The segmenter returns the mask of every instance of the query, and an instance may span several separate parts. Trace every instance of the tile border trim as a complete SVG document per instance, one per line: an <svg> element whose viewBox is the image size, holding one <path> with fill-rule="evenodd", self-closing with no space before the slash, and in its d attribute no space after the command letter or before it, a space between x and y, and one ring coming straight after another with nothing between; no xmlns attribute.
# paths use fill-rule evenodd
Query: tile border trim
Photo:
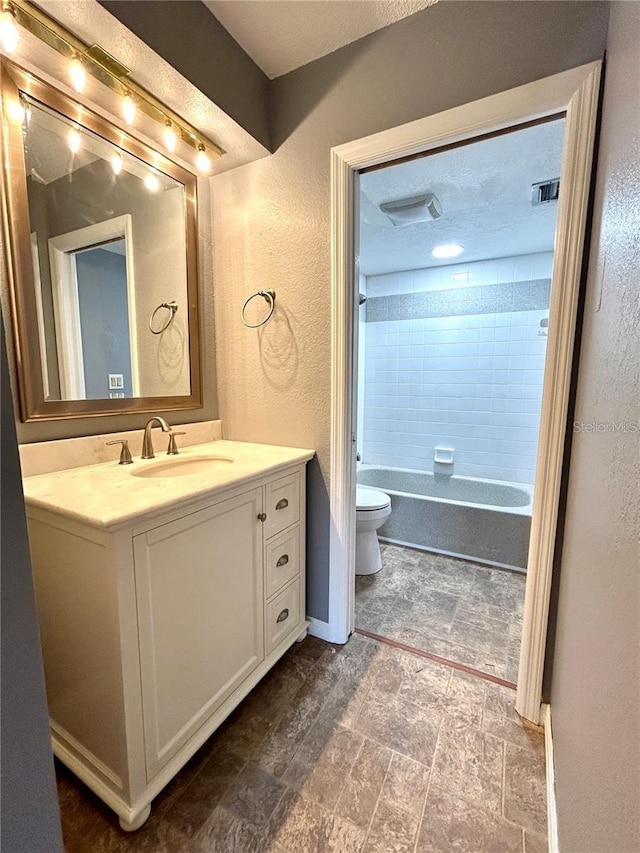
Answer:
<svg viewBox="0 0 640 853"><path fill-rule="evenodd" d="M435 662L505 687L516 691L517 685L512 682L463 664L411 646L406 644L360 628L355 627L354 632L360 635L430 660Z"/></svg>
<svg viewBox="0 0 640 853"><path fill-rule="evenodd" d="M511 283L433 290L374 297L367 298L365 323L399 320L437 318L457 316L509 313L540 310L549 311L551 278L543 278L529 281L515 281Z"/></svg>

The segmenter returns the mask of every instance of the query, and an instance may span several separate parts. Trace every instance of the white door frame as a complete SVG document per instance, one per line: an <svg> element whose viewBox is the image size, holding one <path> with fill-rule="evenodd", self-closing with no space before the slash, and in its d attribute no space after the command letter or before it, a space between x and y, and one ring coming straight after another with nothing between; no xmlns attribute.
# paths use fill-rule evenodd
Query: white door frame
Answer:
<svg viewBox="0 0 640 853"><path fill-rule="evenodd" d="M324 638L344 644L353 628L355 554L355 446L353 433L354 337L353 328L355 307L354 260L358 170L531 121L567 112L550 302L550 317L542 399L541 416L516 707L526 720L539 721L547 626L572 361L602 62L595 62L331 149L332 319L332 374L329 619Z"/></svg>
<svg viewBox="0 0 640 853"><path fill-rule="evenodd" d="M139 397L139 383L133 243L132 215L126 214L84 227L49 239L48 243L55 321L61 392L61 399L85 399L85 384L77 277L74 253L79 250L122 237L125 241L125 251L132 390L132 397Z"/></svg>

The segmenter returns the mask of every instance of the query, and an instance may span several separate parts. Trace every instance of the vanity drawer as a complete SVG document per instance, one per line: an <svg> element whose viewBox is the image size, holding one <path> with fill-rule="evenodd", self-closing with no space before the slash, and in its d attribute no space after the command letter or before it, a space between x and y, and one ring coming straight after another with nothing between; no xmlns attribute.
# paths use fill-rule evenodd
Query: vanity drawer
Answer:
<svg viewBox="0 0 640 853"><path fill-rule="evenodd" d="M298 576L300 568L299 559L299 549L300 529L297 525L295 528L270 540L266 547L266 575L265 590L267 599L273 595L293 579Z"/></svg>
<svg viewBox="0 0 640 853"><path fill-rule="evenodd" d="M288 634L299 627L301 615L300 606L300 581L296 580L271 601L267 606L266 621L266 654L271 653Z"/></svg>
<svg viewBox="0 0 640 853"><path fill-rule="evenodd" d="M266 533L267 539L299 521L300 493L300 478L298 473L292 474L274 481L266 486L266 522L267 528Z"/></svg>

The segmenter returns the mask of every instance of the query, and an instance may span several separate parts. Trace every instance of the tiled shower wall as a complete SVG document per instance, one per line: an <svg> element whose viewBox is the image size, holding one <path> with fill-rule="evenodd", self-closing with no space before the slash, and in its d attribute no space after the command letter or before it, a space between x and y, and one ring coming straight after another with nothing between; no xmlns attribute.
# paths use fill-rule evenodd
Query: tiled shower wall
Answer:
<svg viewBox="0 0 640 853"><path fill-rule="evenodd" d="M360 362L359 394L364 386L364 412L360 446L364 462L392 466L527 483L534 481L546 338L538 334L540 323L548 314L552 253L471 263L367 277L365 360ZM433 465L435 446L454 448L454 466Z"/></svg>

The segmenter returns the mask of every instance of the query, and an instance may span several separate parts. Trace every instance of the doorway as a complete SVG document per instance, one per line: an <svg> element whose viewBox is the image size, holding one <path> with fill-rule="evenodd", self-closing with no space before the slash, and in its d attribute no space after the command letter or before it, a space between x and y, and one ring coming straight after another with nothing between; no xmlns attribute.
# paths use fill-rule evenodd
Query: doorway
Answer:
<svg viewBox="0 0 640 853"><path fill-rule="evenodd" d="M332 364L331 529L328 639L344 643L354 627L355 505L357 402L352 372L357 360L353 329L358 300L354 264L358 256L357 236L358 174L361 170L422 153L566 113L566 127L560 175L562 190L558 203L558 217L549 309L548 352L545 366L535 478L537 487L533 502L516 707L523 717L537 723L539 719L547 623L574 338L599 89L600 63L592 63L479 101L332 149L332 247L333 309L332 314L333 358Z"/></svg>
<svg viewBox="0 0 640 853"><path fill-rule="evenodd" d="M549 313L549 306L565 119L561 116L359 172L359 315L357 321L357 441L355 627L516 685L517 679ZM385 501L391 510L377 531L382 553L366 548L375 545L368 506L377 494L375 506Z"/></svg>

